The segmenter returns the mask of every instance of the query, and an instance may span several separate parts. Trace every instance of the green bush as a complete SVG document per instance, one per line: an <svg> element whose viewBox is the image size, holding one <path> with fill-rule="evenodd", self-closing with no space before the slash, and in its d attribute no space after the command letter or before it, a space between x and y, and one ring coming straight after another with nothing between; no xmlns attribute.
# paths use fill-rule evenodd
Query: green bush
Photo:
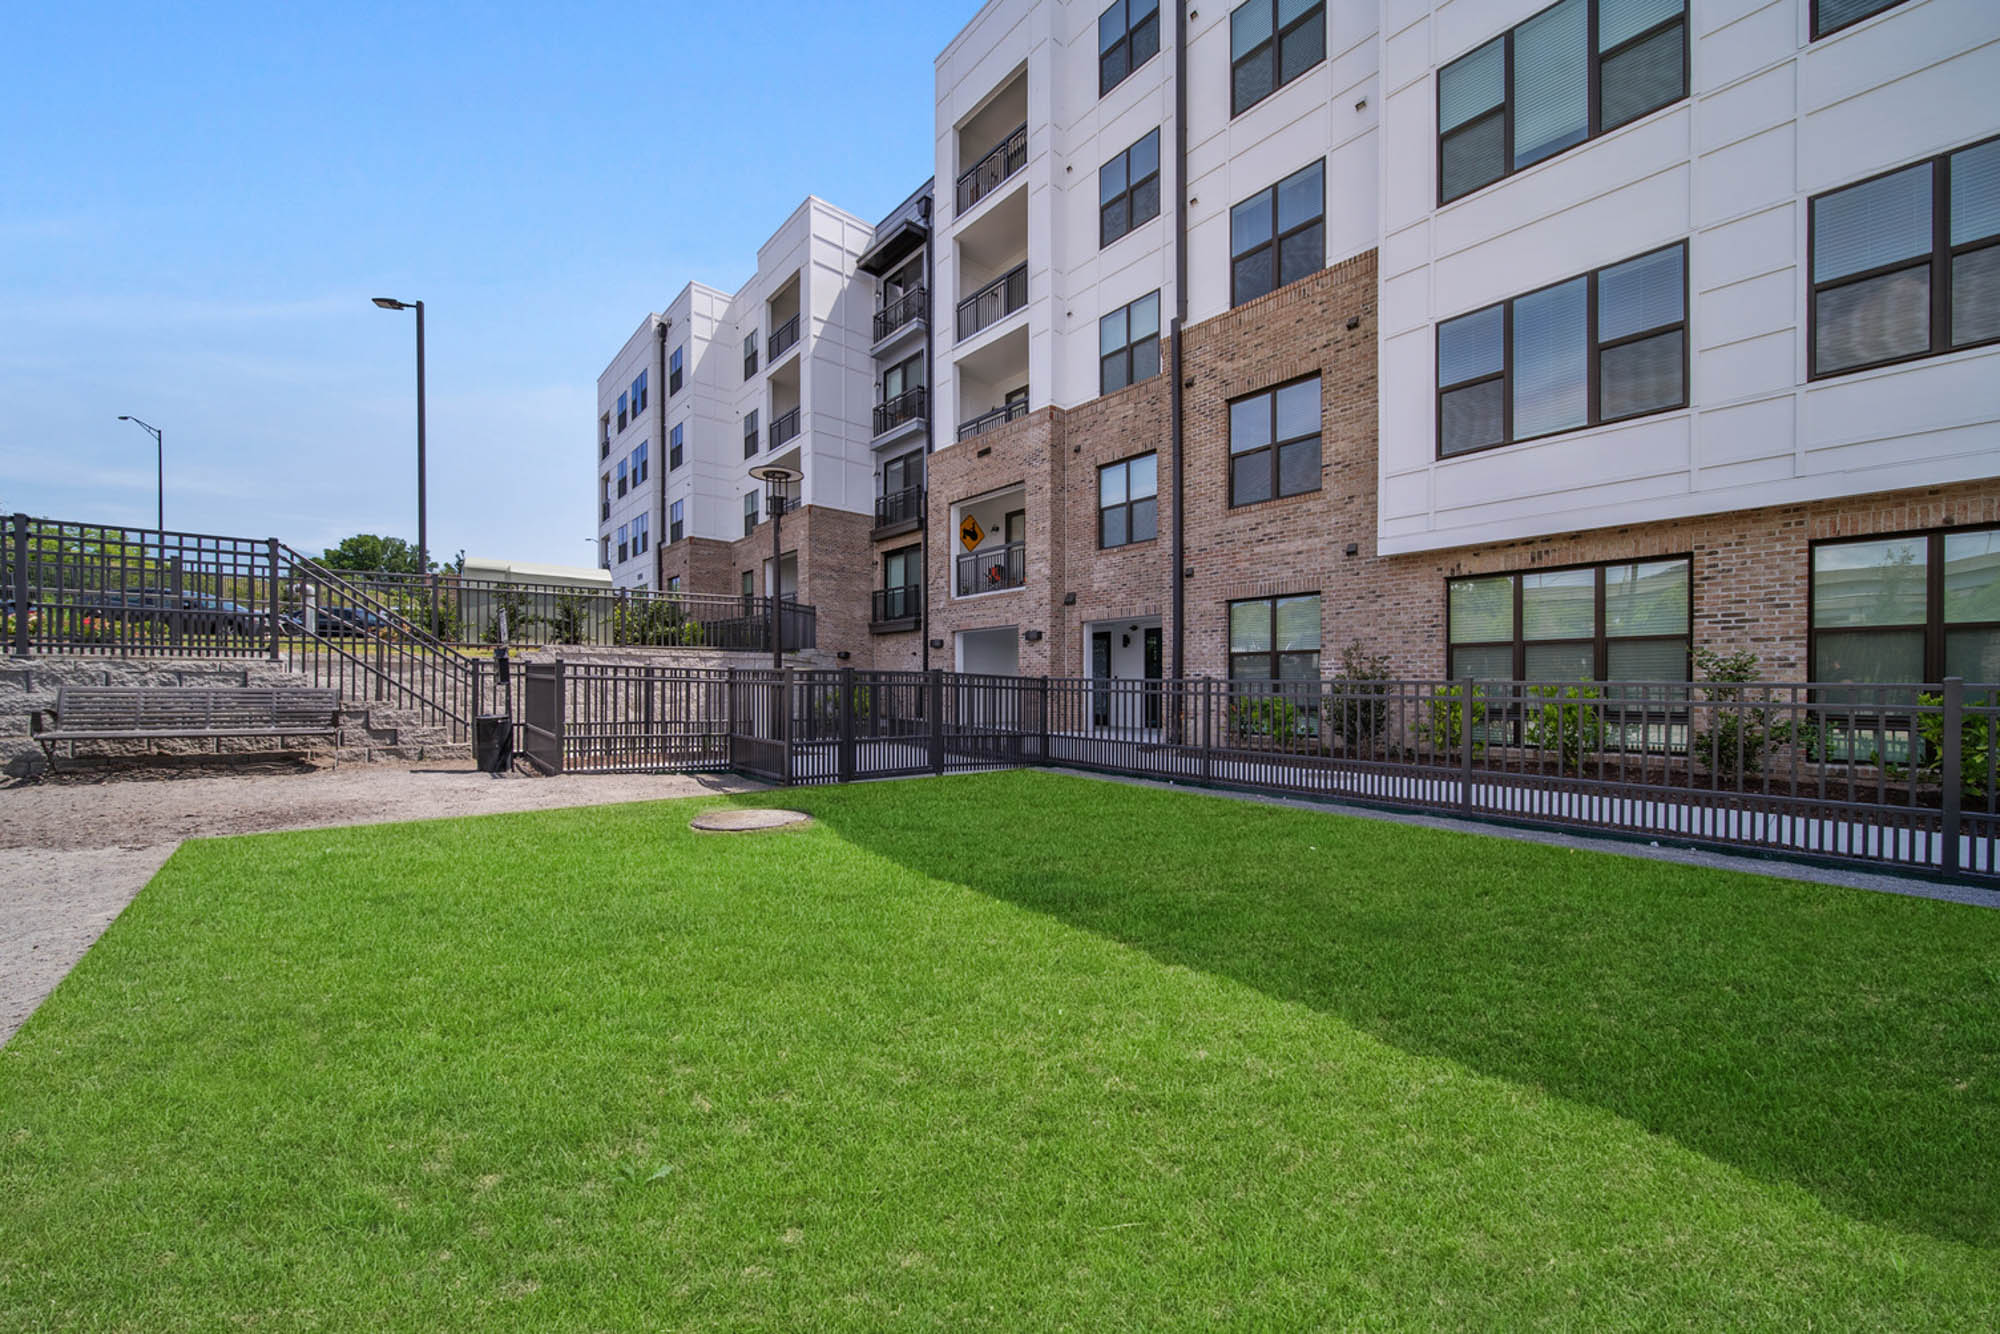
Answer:
<svg viewBox="0 0 2000 1334"><path fill-rule="evenodd" d="M1601 750L1603 738L1602 692L1592 685L1557 686L1529 686L1526 697L1542 702L1528 707L1524 719L1523 738L1529 746L1558 753L1559 769L1580 769L1584 756Z"/></svg>
<svg viewBox="0 0 2000 1334"><path fill-rule="evenodd" d="M506 621L506 639L513 642L523 642L528 630L542 620L532 612L533 603L529 594L509 589L495 589L492 594L493 608L489 615L484 636L485 642L497 644L502 641L501 614L504 610Z"/></svg>
<svg viewBox="0 0 2000 1334"><path fill-rule="evenodd" d="M1996 728L1994 714L1970 712L1976 709L1992 709L2000 700L2000 696L1966 697L1960 728L1961 795L1983 800L1988 794L1988 772L1992 760ZM1918 696L1920 704L1934 711L1917 714L1916 722L1925 762L1914 771L1915 776L1942 783L1945 722L1942 712L1943 696L1936 693L1923 693ZM1889 770L1896 777L1904 777L1906 772L1890 765Z"/></svg>
<svg viewBox="0 0 2000 1334"><path fill-rule="evenodd" d="M1343 651L1340 667L1333 679L1329 692L1330 724L1332 731L1350 748L1364 746L1380 734L1387 719L1390 667L1387 656L1366 654L1357 639Z"/></svg>
<svg viewBox="0 0 2000 1334"><path fill-rule="evenodd" d="M1791 718L1773 723L1771 709L1747 703L1744 685L1761 675L1761 662L1754 653L1743 649L1728 654L1705 648L1696 651L1695 662L1705 700L1722 707L1706 710L1709 726L1692 733L1693 757L1719 779L1730 781L1761 773L1771 750L1787 741L1796 741L1817 753L1821 739L1817 731Z"/></svg>
<svg viewBox="0 0 2000 1334"><path fill-rule="evenodd" d="M1289 697L1278 693L1240 697L1231 703L1228 711L1227 726L1230 733L1238 737L1290 737L1299 733L1300 711Z"/></svg>
<svg viewBox="0 0 2000 1334"><path fill-rule="evenodd" d="M1464 688L1454 685L1436 689L1428 705L1428 715L1420 730L1435 750L1456 752L1470 727L1475 754L1482 751L1485 743L1480 736L1487 718L1486 692L1482 686L1473 685L1470 699L1465 698Z"/></svg>
<svg viewBox="0 0 2000 1334"><path fill-rule="evenodd" d="M564 645L579 645L585 643L589 612L589 600L580 594L567 593L556 596L552 613L547 621L551 642Z"/></svg>
<svg viewBox="0 0 2000 1334"><path fill-rule="evenodd" d="M672 598L626 599L619 600L613 609L613 643L623 646L673 647L698 647L705 643L705 634L699 622L685 616L680 603Z"/></svg>

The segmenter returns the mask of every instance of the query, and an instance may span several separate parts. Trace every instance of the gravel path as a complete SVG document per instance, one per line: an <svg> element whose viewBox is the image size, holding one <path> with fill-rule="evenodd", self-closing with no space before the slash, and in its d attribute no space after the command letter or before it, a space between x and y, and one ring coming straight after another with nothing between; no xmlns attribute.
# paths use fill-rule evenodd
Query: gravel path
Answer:
<svg viewBox="0 0 2000 1334"><path fill-rule="evenodd" d="M0 1043L6 1042L185 838L375 823L649 800L754 789L760 785L730 776L597 775L544 778L513 775L498 778L464 770L349 766L336 770L303 771L284 768L173 778L125 776L103 781L72 777L0 788Z"/></svg>

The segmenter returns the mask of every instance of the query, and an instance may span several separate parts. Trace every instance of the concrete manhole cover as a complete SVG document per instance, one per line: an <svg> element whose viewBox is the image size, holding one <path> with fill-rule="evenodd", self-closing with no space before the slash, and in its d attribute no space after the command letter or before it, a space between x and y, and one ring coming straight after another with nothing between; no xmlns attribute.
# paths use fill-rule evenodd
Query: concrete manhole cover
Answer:
<svg viewBox="0 0 2000 1334"><path fill-rule="evenodd" d="M785 809L757 808L753 809L719 809L708 811L691 821L691 827L696 830L714 832L741 832L765 830L810 823L810 816L803 812Z"/></svg>

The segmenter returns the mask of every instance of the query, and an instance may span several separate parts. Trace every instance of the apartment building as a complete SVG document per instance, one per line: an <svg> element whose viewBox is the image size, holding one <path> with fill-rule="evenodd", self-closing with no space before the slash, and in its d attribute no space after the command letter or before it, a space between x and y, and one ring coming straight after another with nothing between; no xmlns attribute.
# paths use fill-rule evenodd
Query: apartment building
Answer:
<svg viewBox="0 0 2000 1334"><path fill-rule="evenodd" d="M1157 0L989 0L936 60L935 192L875 228L860 264L876 311L910 298L920 255L931 310L871 326L874 530L920 501L923 517L866 552L873 634L841 642L858 661L1025 674L1309 678L1331 674L1352 643L1410 676L1686 679L1698 649L1751 650L1777 679L2000 678L2000 102L2000 7L1978 0L1255 0L1212 8ZM924 425L903 424L922 385Z"/></svg>

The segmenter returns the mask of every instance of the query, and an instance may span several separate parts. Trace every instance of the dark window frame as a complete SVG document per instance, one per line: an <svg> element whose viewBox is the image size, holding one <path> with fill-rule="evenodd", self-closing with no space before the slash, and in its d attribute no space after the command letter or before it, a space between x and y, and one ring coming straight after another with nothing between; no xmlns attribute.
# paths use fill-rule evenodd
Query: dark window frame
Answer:
<svg viewBox="0 0 2000 1334"><path fill-rule="evenodd" d="M630 559L629 546L629 522L620 526L618 530L617 559L620 565Z"/></svg>
<svg viewBox="0 0 2000 1334"><path fill-rule="evenodd" d="M1159 152L1160 128L1155 127L1103 164L1100 169L1099 244L1101 250L1129 235L1143 225L1160 217L1160 182L1162 174L1162 164ZM1150 139L1154 143L1154 169L1147 175L1134 179L1131 172L1132 153ZM1124 165L1126 183L1123 189L1108 199L1104 197L1101 184L1105 172L1122 161ZM1152 199L1152 211L1143 218L1136 215L1136 199L1140 186L1148 182L1155 183ZM1125 225L1116 235L1109 235L1108 212L1113 205L1122 201L1125 205Z"/></svg>
<svg viewBox="0 0 2000 1334"><path fill-rule="evenodd" d="M750 458L757 454L759 446L759 411L752 408L743 419L744 441L744 458Z"/></svg>
<svg viewBox="0 0 2000 1334"><path fill-rule="evenodd" d="M1433 328L1433 379L1434 457L1438 461L1468 457L1488 451L1627 422L1667 412L1684 411L1689 407L1691 370L1690 303L1691 286L1689 241L1683 240L1636 254L1436 322ZM1581 280L1586 280L1587 420L1580 424L1517 438L1514 433L1514 303ZM1679 247L1681 251L1682 319L1601 342L1598 336L1598 279L1602 272ZM1677 403L1605 417L1601 405L1602 376L1601 365L1603 353L1676 331L1681 332L1681 396ZM1436 382L1444 326L1497 308L1502 308L1502 370L1445 385ZM1444 448L1444 395L1497 381L1502 384L1502 440L1447 453Z"/></svg>
<svg viewBox="0 0 2000 1334"><path fill-rule="evenodd" d="M648 398L648 374L643 370L630 386L633 416L635 417L646 409Z"/></svg>
<svg viewBox="0 0 2000 1334"><path fill-rule="evenodd" d="M926 370L923 366L924 353L920 350L894 364L883 368L877 379L878 402L885 403L912 389L928 387ZM892 394L888 389L889 376L897 372L903 372L902 386ZM918 378L912 380L911 371L914 366L919 373Z"/></svg>
<svg viewBox="0 0 2000 1334"><path fill-rule="evenodd" d="M1821 25L1820 6L1823 0L1811 0L1810 39L1816 41L1867 21L1900 6L1906 0L1889 0L1876 10L1849 19L1829 27Z"/></svg>
<svg viewBox="0 0 2000 1334"><path fill-rule="evenodd" d="M628 427L628 407L629 391L620 393L617 402L617 429L621 432Z"/></svg>
<svg viewBox="0 0 2000 1334"><path fill-rule="evenodd" d="M684 344L683 347L674 349L669 357L669 394L679 393L684 384Z"/></svg>
<svg viewBox="0 0 2000 1334"><path fill-rule="evenodd" d="M1314 494L1324 489L1325 449L1325 387L1321 373L1316 371L1228 400L1225 404L1225 445L1228 474L1229 509L1233 509ZM1311 381L1321 382L1319 428L1315 433L1278 439L1276 426L1276 401L1280 390ZM1269 399L1270 437L1269 443L1238 453L1229 447L1236 405L1261 397ZM1314 486L1303 490L1286 492L1280 490L1281 472L1279 457L1282 447L1315 438L1320 442L1319 465L1314 472ZM1270 465L1271 495L1258 499L1238 500L1235 493L1236 467L1238 459L1248 459L1261 453L1269 455Z"/></svg>
<svg viewBox="0 0 2000 1334"><path fill-rule="evenodd" d="M1325 647L1325 601L1321 590L1308 591L1225 601L1224 627L1226 675L1230 681L1275 681L1287 683L1299 683L1319 678ZM1320 645L1312 650L1281 650L1277 648L1277 603L1309 597L1319 603L1320 615ZM1262 603L1269 611L1269 638L1272 649L1257 651L1237 651L1231 642L1236 607ZM1312 677L1284 677L1280 669L1280 659L1310 656L1315 660ZM1236 672L1237 659L1267 658L1270 670L1263 675L1239 677Z"/></svg>
<svg viewBox="0 0 2000 1334"><path fill-rule="evenodd" d="M1231 254L1230 259L1231 309L1236 308L1250 301L1282 289L1286 284L1282 279L1282 258L1284 242L1316 227L1321 231L1319 261L1311 271L1316 272L1325 267L1325 248L1324 229L1326 210L1325 158L1318 158L1230 207ZM1314 170L1319 174L1319 209L1311 218L1285 230L1279 226L1278 205L1281 188L1298 177ZM1268 240L1263 239L1239 252L1234 248L1235 214L1241 209L1254 204L1261 196L1269 196L1272 232ZM1266 291L1243 297L1238 290L1238 268L1243 259L1267 248L1271 251L1272 287Z"/></svg>
<svg viewBox="0 0 2000 1334"><path fill-rule="evenodd" d="M759 349L758 330L753 328L745 338L744 347L743 377L746 382L756 374L759 366Z"/></svg>
<svg viewBox="0 0 2000 1334"><path fill-rule="evenodd" d="M1627 38L1609 51L1598 51L1599 0L1587 0L1586 53L1587 68L1586 129L1583 139L1529 163L1516 165L1514 145L1515 95L1514 37L1517 31L1564 1L1558 0L1439 66L1434 77L1434 126L1442 127L1444 118L1443 95L1445 72L1498 42L1504 44L1501 104L1446 131L1441 128L1433 135L1438 208L1483 191L1515 174L1554 159L1657 112L1687 101L1691 94L1691 45L1688 32L1689 4L1684 0L1679 13ZM1681 90L1679 96L1613 123L1605 123L1602 112L1601 65L1658 36L1677 23L1681 26ZM1468 133L1497 117L1501 118L1504 165L1499 175L1448 196L1444 171L1445 141Z"/></svg>
<svg viewBox="0 0 2000 1334"><path fill-rule="evenodd" d="M883 552L881 560L882 590L885 594L900 590L909 590L913 596L906 596L903 616L884 619L908 619L918 615L923 599L923 568L921 544L911 544ZM906 574L904 583L890 582L890 562L900 558L915 564L914 577ZM885 595L883 602L885 612L890 610L889 600Z"/></svg>
<svg viewBox="0 0 2000 1334"><path fill-rule="evenodd" d="M1454 648L1481 649L1508 647L1512 649L1511 680L1526 680L1527 645L1592 644L1594 681L1608 681L1609 644L1614 640L1621 643L1654 643L1684 640L1687 646L1687 680L1692 681L1696 586L1691 552L1550 565L1448 576L1444 581L1444 664L1448 679L1458 679L1450 675ZM1688 608L1687 632L1683 635L1610 636L1606 620L1606 571L1612 567L1674 563L1682 562L1687 568ZM1594 571L1594 626L1591 638L1526 640L1524 632L1524 576L1575 572L1581 570ZM1482 640L1457 643L1452 638L1450 589L1457 582L1491 579L1505 576L1512 581L1511 600L1512 640Z"/></svg>
<svg viewBox="0 0 2000 1334"><path fill-rule="evenodd" d="M1156 541L1158 537L1158 450L1150 450L1101 465L1097 469L1097 545L1099 550L1115 550ZM1154 490L1148 495L1136 497L1131 494L1131 465L1148 457L1155 460ZM1107 506L1102 503L1104 474L1117 469L1125 470L1126 500ZM1152 500L1154 512L1152 536L1144 538L1133 538L1133 511L1135 506L1147 500ZM1106 515L1114 510L1123 511L1125 539L1117 543L1105 542Z"/></svg>
<svg viewBox="0 0 2000 1334"><path fill-rule="evenodd" d="M2000 232L1953 246L1950 240L1950 161L1954 156L2000 142L2000 134L1962 144L1946 152L1908 162L1807 198L1807 271L1806 345L1809 381L1819 381L2000 344L2000 334L1963 343L1951 342L1952 266L1960 257L2000 246ZM1818 206L1823 200L1923 166L1931 170L1931 245L1928 254L1913 256L1822 282L1817 277L1817 236ZM1819 297L1826 292L1918 268L1929 269L1929 345L1925 350L1830 370L1818 368Z"/></svg>
<svg viewBox="0 0 2000 1334"><path fill-rule="evenodd" d="M685 535L685 499L671 502L669 511L670 525L670 543L681 541Z"/></svg>
<svg viewBox="0 0 2000 1334"><path fill-rule="evenodd" d="M632 468L632 485L637 486L646 480L649 470L649 441L642 441L631 454Z"/></svg>
<svg viewBox="0 0 2000 1334"><path fill-rule="evenodd" d="M616 495L621 498L629 492L629 458L619 460L615 469L616 481Z"/></svg>
<svg viewBox="0 0 2000 1334"><path fill-rule="evenodd" d="M1099 97L1103 97L1156 56L1161 48L1159 7L1158 0L1140 0L1153 6L1136 27L1130 20L1131 0L1113 0L1112 4L1100 13L1098 20ZM1123 26L1118 37L1107 44L1104 39L1104 22L1114 8L1123 13ZM1114 51L1122 52L1125 58L1125 69L1116 78L1107 80L1107 61ZM1141 43L1134 39L1150 25L1151 48L1142 59L1131 60L1131 54Z"/></svg>
<svg viewBox="0 0 2000 1334"><path fill-rule="evenodd" d="M744 516L744 535L749 536L754 532L759 520L758 491L745 492Z"/></svg>
<svg viewBox="0 0 2000 1334"><path fill-rule="evenodd" d="M1230 85L1231 119L1244 114L1308 72L1327 62L1326 7L1322 0L1318 0L1284 26L1279 26L1278 0L1246 0L1229 11L1225 26L1232 34L1236 14L1255 5L1264 7L1268 12L1271 35L1238 58L1232 58L1230 66ZM1282 59L1284 39L1317 22L1320 27L1320 56L1287 78L1283 76ZM1239 106L1238 78L1240 71L1268 51L1272 63L1272 78L1270 90Z"/></svg>
<svg viewBox="0 0 2000 1334"><path fill-rule="evenodd" d="M1099 363L1100 377L1100 396L1118 391L1157 377L1162 369L1159 291L1148 292L1100 317ZM1133 308L1150 299L1154 301L1154 333L1134 341L1131 335ZM1103 351L1101 331L1105 321L1123 314L1125 320L1126 342L1108 353ZM1153 344L1152 370L1144 376L1135 376L1134 371L1138 351L1149 342ZM1122 358L1124 381L1116 386L1109 386L1105 370L1105 364L1115 358Z"/></svg>
<svg viewBox="0 0 2000 1334"><path fill-rule="evenodd" d="M649 544L649 515L644 512L634 517L632 530L633 548L633 556L636 557L645 553Z"/></svg>
<svg viewBox="0 0 2000 1334"><path fill-rule="evenodd" d="M669 460L669 472L684 465L684 424L677 424L670 428L669 441L670 445Z"/></svg>
<svg viewBox="0 0 2000 1334"><path fill-rule="evenodd" d="M884 461L882 473L882 495L887 498L924 485L925 452L921 447L897 455ZM891 485L892 474L900 475L900 484Z"/></svg>
<svg viewBox="0 0 2000 1334"><path fill-rule="evenodd" d="M1976 523L1811 539L1807 545L1807 621L1806 674L1817 684L1820 636L1893 632L1921 633L1923 644L1922 684L1943 681L1948 629L2000 632L2000 621L1947 622L1944 618L1945 575L1944 548L1947 537L1967 533L2000 532L2000 524ZM1831 547L1923 538L1926 548L1925 624L1890 624L1823 628L1818 625L1817 590L1817 552L1823 547Z"/></svg>

